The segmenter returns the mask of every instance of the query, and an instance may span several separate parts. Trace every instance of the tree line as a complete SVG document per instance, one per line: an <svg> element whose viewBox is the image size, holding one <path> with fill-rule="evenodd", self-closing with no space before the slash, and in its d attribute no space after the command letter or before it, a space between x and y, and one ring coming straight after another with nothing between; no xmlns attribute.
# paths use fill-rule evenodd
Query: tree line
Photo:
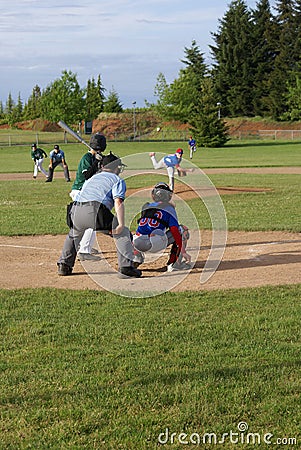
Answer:
<svg viewBox="0 0 301 450"><path fill-rule="evenodd" d="M0 116L2 123L8 123L12 125L23 120L32 120L39 118L53 122L63 120L71 124L76 124L82 120L93 120L102 112L122 112L123 108L120 101L117 93L113 87L107 96L105 94L105 90L99 74L96 81L94 77L88 80L85 88L81 88L77 79L77 75L70 71L64 70L60 78L52 82L43 90L37 85L33 88L32 93L24 106L19 93L17 102L14 101L10 93L9 94L5 106L0 102Z"/></svg>
<svg viewBox="0 0 301 450"><path fill-rule="evenodd" d="M235 0L230 3L224 16L220 19L217 31L212 34L214 44L209 46L213 63L210 67L206 64L204 54L194 39L189 47L185 47L183 63L177 78L168 84L163 73L158 75L154 92L157 102L146 106L154 110L164 119L172 119L189 123L199 145L214 146L222 146L227 140L227 130L222 117L258 116L281 120L301 120L301 0L277 0L272 12L269 0L259 0L253 9L248 8L245 0ZM20 96L16 105L9 96L5 106L0 112L13 123L18 119L33 119L39 117L53 121L61 119L73 124L82 119L93 120L101 112L122 112L123 110L116 91L112 90L106 99L105 91L100 78L89 80L85 89L81 89L74 73L64 71L61 78L55 81L42 91L37 85L23 108Z"/></svg>

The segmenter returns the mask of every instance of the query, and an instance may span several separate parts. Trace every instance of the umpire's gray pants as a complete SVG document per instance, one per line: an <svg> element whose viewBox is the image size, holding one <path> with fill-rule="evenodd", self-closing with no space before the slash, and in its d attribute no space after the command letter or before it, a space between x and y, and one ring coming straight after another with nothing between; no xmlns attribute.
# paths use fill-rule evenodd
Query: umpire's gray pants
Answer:
<svg viewBox="0 0 301 450"><path fill-rule="evenodd" d="M73 228L71 228L65 240L61 255L57 263L63 263L72 268L74 266L78 249L82 238L86 229L91 228L96 229L96 221L100 203L98 202L88 202L72 206L71 212L71 216L73 223ZM113 236L115 240L117 249L118 265L119 268L124 267L129 267L132 265L133 257L133 247L131 238L131 234L128 228L125 226L121 234Z"/></svg>

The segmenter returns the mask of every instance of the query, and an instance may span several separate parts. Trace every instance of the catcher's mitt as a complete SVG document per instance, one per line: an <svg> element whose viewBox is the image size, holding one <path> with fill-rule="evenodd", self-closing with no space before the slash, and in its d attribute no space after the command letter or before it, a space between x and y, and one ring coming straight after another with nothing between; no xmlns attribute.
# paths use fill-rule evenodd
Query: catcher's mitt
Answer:
<svg viewBox="0 0 301 450"><path fill-rule="evenodd" d="M188 175L186 174L188 173L184 170L183 169L181 170L178 169L177 172L178 172L178 176L181 177Z"/></svg>

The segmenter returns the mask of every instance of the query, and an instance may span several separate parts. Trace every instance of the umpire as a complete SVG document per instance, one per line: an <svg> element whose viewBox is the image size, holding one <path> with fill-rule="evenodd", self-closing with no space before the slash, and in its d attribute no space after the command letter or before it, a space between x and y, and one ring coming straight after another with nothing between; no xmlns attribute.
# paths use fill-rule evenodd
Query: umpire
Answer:
<svg viewBox="0 0 301 450"><path fill-rule="evenodd" d="M85 182L71 210L71 215L73 226L70 230L65 240L61 255L57 263L58 267L58 274L64 276L71 275L75 262L78 247L86 229L91 228L97 231L110 232L116 241L118 261L118 269L121 277L141 277L141 271L133 266L133 248L130 231L125 225L124 202L126 190L126 185L124 180L118 176L124 167L120 158L110 152L110 154L103 157L102 164L103 164L102 171L94 175ZM111 211L115 207L116 215L115 217Z"/></svg>

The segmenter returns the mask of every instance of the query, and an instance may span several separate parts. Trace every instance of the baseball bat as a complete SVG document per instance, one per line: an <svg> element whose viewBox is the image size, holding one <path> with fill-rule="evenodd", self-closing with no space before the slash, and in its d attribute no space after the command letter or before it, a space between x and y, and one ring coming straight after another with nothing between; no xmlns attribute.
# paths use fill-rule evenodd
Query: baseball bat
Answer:
<svg viewBox="0 0 301 450"><path fill-rule="evenodd" d="M58 123L58 125L68 133L74 138L78 141L86 146L91 150L92 149L86 141L79 135L67 125L64 121L60 120Z"/></svg>

